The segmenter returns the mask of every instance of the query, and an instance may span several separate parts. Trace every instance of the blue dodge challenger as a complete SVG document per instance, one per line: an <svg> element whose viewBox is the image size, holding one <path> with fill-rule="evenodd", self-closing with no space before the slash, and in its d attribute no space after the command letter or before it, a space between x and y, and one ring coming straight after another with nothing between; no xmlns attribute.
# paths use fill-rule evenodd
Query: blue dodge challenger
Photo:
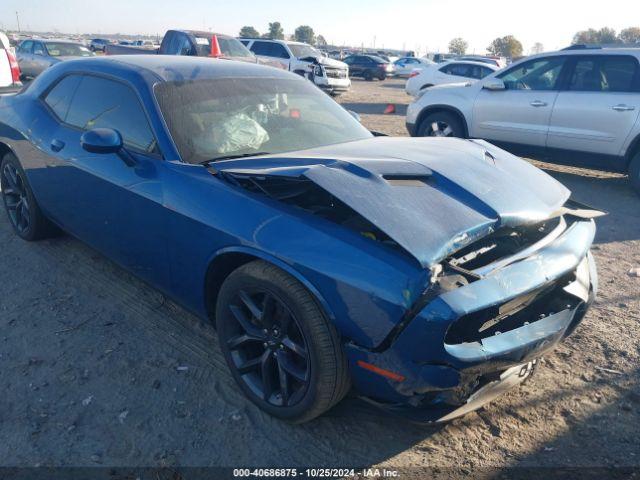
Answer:
<svg viewBox="0 0 640 480"><path fill-rule="evenodd" d="M267 413L292 422L309 421L338 403L350 390L378 406L424 421L444 421L472 411L528 377L539 358L575 329L597 292L596 268L589 250L594 238L596 212L571 201L569 190L537 168L483 141L437 138L391 138L372 134L332 99L297 75L264 66L214 59L142 55L74 60L51 67L20 93L0 98L0 176L4 206L16 234L29 242L64 232L74 235L215 325L228 366L245 395Z"/></svg>

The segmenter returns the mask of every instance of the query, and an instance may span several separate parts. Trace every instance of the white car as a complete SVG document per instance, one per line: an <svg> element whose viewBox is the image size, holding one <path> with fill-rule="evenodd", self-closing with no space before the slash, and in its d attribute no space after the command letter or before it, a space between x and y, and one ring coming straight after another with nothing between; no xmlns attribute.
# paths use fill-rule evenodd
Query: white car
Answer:
<svg viewBox="0 0 640 480"><path fill-rule="evenodd" d="M408 77L414 72L436 64L431 60L426 58L406 57L402 57L393 62L395 70L395 75L399 77Z"/></svg>
<svg viewBox="0 0 640 480"><path fill-rule="evenodd" d="M22 83L20 81L20 71L14 48L10 44L9 40L3 32L0 32L0 93L14 91L22 87Z"/></svg>
<svg viewBox="0 0 640 480"><path fill-rule="evenodd" d="M344 62L323 56L317 49L305 43L281 40L259 39L250 39L240 38L239 40L260 59L276 62L284 69L297 73L308 78L322 89L335 96L347 91L351 85L348 65Z"/></svg>
<svg viewBox="0 0 640 480"><path fill-rule="evenodd" d="M497 66L480 62L468 61L452 61L428 66L409 78L406 84L405 89L406 93L412 96L419 96L424 89L437 85L474 82L485 77L500 69Z"/></svg>
<svg viewBox="0 0 640 480"><path fill-rule="evenodd" d="M406 119L408 130L412 136L450 136L485 139L516 153L531 155L546 160L579 165L611 171L627 172L634 187L640 192L640 49L626 48L581 48L542 54L526 58L471 85L430 87L408 107Z"/></svg>

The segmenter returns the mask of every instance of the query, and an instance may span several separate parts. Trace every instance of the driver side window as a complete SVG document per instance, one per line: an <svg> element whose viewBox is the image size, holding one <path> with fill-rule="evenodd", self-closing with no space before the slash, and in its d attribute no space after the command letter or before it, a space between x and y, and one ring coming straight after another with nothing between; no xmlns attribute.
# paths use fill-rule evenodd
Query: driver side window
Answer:
<svg viewBox="0 0 640 480"><path fill-rule="evenodd" d="M497 76L503 81L507 90L555 90L557 85L560 74L565 63L565 57L549 57L547 58L541 58L529 61L515 67Z"/></svg>

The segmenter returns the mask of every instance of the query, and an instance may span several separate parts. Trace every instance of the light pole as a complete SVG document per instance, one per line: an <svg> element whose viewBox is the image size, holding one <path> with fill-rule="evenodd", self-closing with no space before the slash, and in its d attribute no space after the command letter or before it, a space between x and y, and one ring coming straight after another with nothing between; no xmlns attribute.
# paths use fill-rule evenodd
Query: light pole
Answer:
<svg viewBox="0 0 640 480"><path fill-rule="evenodd" d="M18 11L15 12L16 15L17 27L19 34L20 32L19 16Z"/></svg>

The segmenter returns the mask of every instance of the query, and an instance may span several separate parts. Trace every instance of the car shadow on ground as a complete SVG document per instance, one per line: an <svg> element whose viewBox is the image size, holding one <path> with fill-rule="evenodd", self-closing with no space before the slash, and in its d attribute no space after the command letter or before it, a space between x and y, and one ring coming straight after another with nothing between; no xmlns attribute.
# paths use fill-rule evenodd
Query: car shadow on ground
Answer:
<svg viewBox="0 0 640 480"><path fill-rule="evenodd" d="M640 369L635 369L625 373L616 371L602 372L589 380L584 386L558 390L543 400L563 406L560 413L566 426L565 432L547 441L526 455L516 456L511 465L517 467L518 478L528 479L555 478L597 479L606 478L631 478L633 472L637 472L639 459L633 451L637 446L637 428L640 412ZM499 474L494 478L504 478Z"/></svg>
<svg viewBox="0 0 640 480"><path fill-rule="evenodd" d="M639 218L640 197L635 193L626 176L576 168L569 172L566 167L562 167L562 171L555 165L538 162L535 164L542 168L548 173L572 191L572 199L608 213L605 217L598 218L596 222L598 227L595 243L606 243L610 242L640 239L640 225Z"/></svg>
<svg viewBox="0 0 640 480"><path fill-rule="evenodd" d="M408 104L390 103L372 103L350 102L340 103L345 109L353 111L359 114L368 114L375 115L384 114L389 105L393 105L395 110L388 114L390 115L406 116L407 108Z"/></svg>
<svg viewBox="0 0 640 480"><path fill-rule="evenodd" d="M386 88L404 90L405 86L404 83L392 83L386 82L379 86ZM398 80L404 81L407 79L399 77L394 77Z"/></svg>

